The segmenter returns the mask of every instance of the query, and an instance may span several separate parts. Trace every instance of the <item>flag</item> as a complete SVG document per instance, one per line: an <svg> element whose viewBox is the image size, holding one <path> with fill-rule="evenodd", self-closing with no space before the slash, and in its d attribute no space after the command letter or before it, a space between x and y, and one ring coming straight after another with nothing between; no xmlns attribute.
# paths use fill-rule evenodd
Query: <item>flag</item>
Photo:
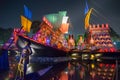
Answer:
<svg viewBox="0 0 120 80"><path fill-rule="evenodd" d="M24 16L29 19L33 18L32 17L32 13L30 9L28 9L28 8L25 4L24 6Z"/></svg>
<svg viewBox="0 0 120 80"><path fill-rule="evenodd" d="M68 19L68 16L63 16L62 23L63 25L63 23L67 23Z"/></svg>
<svg viewBox="0 0 120 80"><path fill-rule="evenodd" d="M89 10L88 5L86 0L86 5L85 9L84 14L88 14L87 13Z"/></svg>
<svg viewBox="0 0 120 80"><path fill-rule="evenodd" d="M67 24L61 24L60 31L63 33L68 33L69 25L69 23L65 23Z"/></svg>
<svg viewBox="0 0 120 80"><path fill-rule="evenodd" d="M30 30L32 22L23 16L21 16L21 25L23 26L23 30L24 30L28 32L30 32Z"/></svg>
<svg viewBox="0 0 120 80"><path fill-rule="evenodd" d="M86 15L85 20L85 28L86 30L89 26L89 21L91 13L93 9L94 8L91 8Z"/></svg>

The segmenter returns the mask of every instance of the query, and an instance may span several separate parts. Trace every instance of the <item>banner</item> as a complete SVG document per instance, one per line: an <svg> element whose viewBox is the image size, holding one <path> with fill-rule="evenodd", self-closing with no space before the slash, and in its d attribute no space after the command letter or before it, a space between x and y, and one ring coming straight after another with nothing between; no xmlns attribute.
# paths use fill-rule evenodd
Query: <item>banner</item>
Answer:
<svg viewBox="0 0 120 80"><path fill-rule="evenodd" d="M69 25L69 23L65 23L67 24L61 24L60 31L63 33L68 33Z"/></svg>
<svg viewBox="0 0 120 80"><path fill-rule="evenodd" d="M24 16L29 19L33 18L32 17L32 13L30 9L28 9L28 8L25 4L24 6Z"/></svg>
<svg viewBox="0 0 120 80"><path fill-rule="evenodd" d="M30 30L32 22L23 16L21 16L21 25L23 26L23 30L24 30L28 32L30 32Z"/></svg>
<svg viewBox="0 0 120 80"><path fill-rule="evenodd" d="M86 0L84 1L86 1L86 5L85 9L84 14L88 14L87 13L89 10L88 5Z"/></svg>
<svg viewBox="0 0 120 80"><path fill-rule="evenodd" d="M89 26L89 22L91 13L93 9L94 8L91 8L86 15L85 20L85 28L86 30Z"/></svg>

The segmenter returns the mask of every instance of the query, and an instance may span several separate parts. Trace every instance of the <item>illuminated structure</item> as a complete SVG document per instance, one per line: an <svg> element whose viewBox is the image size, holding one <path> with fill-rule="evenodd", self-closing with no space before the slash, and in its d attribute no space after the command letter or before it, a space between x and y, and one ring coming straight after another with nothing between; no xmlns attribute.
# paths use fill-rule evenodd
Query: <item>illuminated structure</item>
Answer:
<svg viewBox="0 0 120 80"><path fill-rule="evenodd" d="M41 43L41 44L48 45L53 47L57 47L58 49L62 49L66 50L67 46L66 46L67 44L65 43L67 43L64 37L64 34L68 32L69 24L68 22L67 24L68 18L66 15L67 12L66 11L62 11L57 14L50 14L46 15L43 17L43 21L40 26L40 29L32 38L37 41Z"/></svg>
<svg viewBox="0 0 120 80"><path fill-rule="evenodd" d="M49 42L47 42L48 35L49 37L51 32L52 34L52 28L48 26L45 22L42 22L41 26L40 24L41 28L35 35L34 34L32 38L37 41L41 43L42 44L49 44ZM49 39L48 38L48 40L49 40Z"/></svg>
<svg viewBox="0 0 120 80"><path fill-rule="evenodd" d="M97 49L100 49L100 52L115 52L116 50L116 49L113 43L112 42L109 32L109 26L110 25L106 24L98 25L100 24L96 25L92 24L94 25L90 25L87 31L87 39L86 40L87 44L91 44L95 46L96 46Z"/></svg>
<svg viewBox="0 0 120 80"><path fill-rule="evenodd" d="M110 26L108 24L96 25L92 24L94 25L89 25L88 30L87 28L85 42L88 46L89 44L89 46L92 51L93 46L95 49L98 49L97 52L115 52L117 51L115 47L113 42L112 41L110 34ZM95 74L99 76L104 80L111 80L114 75L113 73L115 73L115 64L102 64L104 63L98 64L99 66L100 67L96 67L94 63L94 69L93 66L91 67L93 71L95 68L97 74Z"/></svg>
<svg viewBox="0 0 120 80"><path fill-rule="evenodd" d="M98 67L96 71L98 76L99 76L104 80L112 80L113 76L114 78L115 70L115 64L99 64L99 69Z"/></svg>
<svg viewBox="0 0 120 80"><path fill-rule="evenodd" d="M115 52L116 50L114 44L112 42L109 32L109 26L108 24L96 25L93 24L93 25L88 24L90 25L86 28L85 26L86 32L85 36L86 35L85 39L83 39L83 36L80 36L78 42L77 40L77 44L75 44L75 40L73 39L73 35L69 35L68 41L64 38L64 34L67 33L68 33L69 24L68 21L68 16L66 16L67 11L60 11L60 12L52 14L44 15L42 23L38 26L40 27L39 31L35 33L32 37L32 39L44 45L49 45L47 46L55 47L59 49L65 50L70 49L75 49L76 46L78 50L82 50L86 48L88 48L92 50L96 49L100 49L100 52ZM15 29L13 35L11 35L15 37L11 37L12 41L14 39L13 43L14 41L16 44L17 38L16 34L26 35L26 31L27 32L31 31L29 29L30 29L30 25L29 24L28 28L25 28L28 26L23 27L23 29L18 29L20 30ZM26 21L25 22L27 21L22 19L24 18L21 18L22 25L24 22L22 21ZM88 20L86 23L87 25L87 22L89 22L89 18ZM29 30L23 30L26 29L28 29Z"/></svg>
<svg viewBox="0 0 120 80"><path fill-rule="evenodd" d="M11 48L9 49L17 48L16 45L15 45L18 40L18 35L20 35L24 38L26 38L32 42L38 42L38 44L43 46L47 49L43 51L45 51L48 49L48 52L50 49L52 53L47 52L49 53L44 54L46 56L53 56L54 54L54 50L56 50L55 54L56 53L58 53L57 56L61 56L61 54L64 53L62 54L66 55L65 52L60 53L59 49L65 51L70 51L74 49L77 49L78 52L83 50L84 52L84 49L89 48L90 51L88 52L99 49L98 53L99 52L116 52L116 49L113 43L112 42L111 37L109 33L109 26L108 24L96 25L91 25L89 24L89 20L92 9L91 10L85 21L86 23L85 30L86 28L86 35L85 39L81 34L79 37L79 41L78 39L77 44L75 44L75 40L73 36L74 35L69 35L68 39L66 40L64 36L65 33L68 33L69 24L68 21L68 16L66 16L66 11L62 11L58 13L46 15L43 17L43 21L42 22L39 26L40 27L39 31L34 34L31 39L27 34L25 33L30 31L31 23L30 21L29 24L23 22L29 21L28 20L24 20L24 18L22 18L23 29L14 29L14 31L11 38L10 39L3 47L5 49ZM115 67L114 63L112 68L112 65L109 65L107 66L105 63L105 66L98 65L103 69L97 69L98 75L101 75L102 72L101 71L105 69L105 71L106 72L107 70L106 69L109 66L109 70L108 71L114 72L115 72ZM108 75L112 76L108 78L112 79L110 78L114 76L111 74L103 73L103 79L106 75L110 76ZM41 50L39 49L39 53L45 53ZM30 27L27 28L26 24ZM43 54L39 54L40 55L44 56L43 55ZM94 60L94 57L91 59ZM37 51L36 49L36 53L37 55ZM95 67L94 64L93 67ZM103 68L104 66L105 68Z"/></svg>

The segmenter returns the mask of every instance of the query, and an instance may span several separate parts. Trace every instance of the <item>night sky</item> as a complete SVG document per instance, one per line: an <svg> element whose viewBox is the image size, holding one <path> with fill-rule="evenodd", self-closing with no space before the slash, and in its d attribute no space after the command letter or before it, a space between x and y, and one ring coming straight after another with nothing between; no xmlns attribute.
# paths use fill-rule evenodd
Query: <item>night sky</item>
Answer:
<svg viewBox="0 0 120 80"><path fill-rule="evenodd" d="M84 29L84 16L85 18L84 12L85 4L85 0L0 0L0 27L9 28L19 27L21 26L20 21L20 15L22 15L24 14L24 10L23 6L24 4L28 6L31 10L33 15L32 17L32 21L37 20L41 21L42 17L47 14L53 13L57 13L59 11L67 11L68 13L67 15L69 16L70 22L71 23L69 31L70 34L84 34L85 30ZM97 11L93 11L90 21L90 23L95 24L108 23L120 36L120 24L119 26L120 20L120 0L87 0L89 8L93 8Z"/></svg>

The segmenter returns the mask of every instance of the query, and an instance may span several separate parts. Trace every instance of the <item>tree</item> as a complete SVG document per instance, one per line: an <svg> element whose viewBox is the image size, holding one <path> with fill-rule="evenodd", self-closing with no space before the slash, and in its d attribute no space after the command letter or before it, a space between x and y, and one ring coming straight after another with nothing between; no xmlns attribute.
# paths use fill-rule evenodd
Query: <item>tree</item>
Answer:
<svg viewBox="0 0 120 80"><path fill-rule="evenodd" d="M110 26L110 35L113 41L120 41L120 37Z"/></svg>
<svg viewBox="0 0 120 80"><path fill-rule="evenodd" d="M37 21L33 21L31 27L32 32L33 30L33 33L36 33L40 28L40 26L41 22L36 20Z"/></svg>

